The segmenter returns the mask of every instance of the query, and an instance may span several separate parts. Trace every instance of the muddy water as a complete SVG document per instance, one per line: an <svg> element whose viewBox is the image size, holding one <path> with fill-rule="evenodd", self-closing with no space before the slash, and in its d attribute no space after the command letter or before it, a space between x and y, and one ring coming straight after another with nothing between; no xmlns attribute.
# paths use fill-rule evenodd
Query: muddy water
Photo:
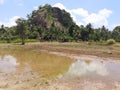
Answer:
<svg viewBox="0 0 120 90"><path fill-rule="evenodd" d="M0 73L11 73L22 72L26 72L30 71L38 73L40 76L45 77L50 77L58 75L58 74L63 73L67 71L69 66L73 61L71 59L64 56L62 56L46 53L48 52L42 52L33 50L17 49L7 50L3 49L5 50L0 51Z"/></svg>
<svg viewBox="0 0 120 90"><path fill-rule="evenodd" d="M0 60L0 73L7 73L24 72L32 72L30 71L36 72L42 76L44 77L53 76L57 76L55 75L60 74L64 73L64 74L60 77L71 78L88 78L97 80L98 79L106 81L111 80L116 81L120 81L120 62L115 62L108 60L103 60L97 57L96 58L92 57L88 59L85 58L79 59L77 61L70 65L70 59L66 57L58 56L51 54L43 52L29 51L24 51L24 52L20 50L10 54L10 52L9 51L9 56L7 53L3 55L1 55ZM65 73L63 72L67 72Z"/></svg>
<svg viewBox="0 0 120 90"><path fill-rule="evenodd" d="M49 80L53 79L53 78L62 73L65 73L68 69L69 65L74 61L69 58L64 56L61 56L52 54L42 51L29 49L18 47L10 47L1 48L0 46L0 90L45 90L43 89L38 89L46 85L51 84Z"/></svg>
<svg viewBox="0 0 120 90"><path fill-rule="evenodd" d="M90 79L96 80L111 81L116 81L120 82L120 62L115 62L107 60L106 61L101 59L97 60L94 60L94 57L93 60L79 60L73 63L69 68L68 72L66 72L63 76L63 77L70 78L78 78L87 79L85 78Z"/></svg>
<svg viewBox="0 0 120 90"><path fill-rule="evenodd" d="M77 61L73 63L71 59L64 56L55 55L44 52L42 52L35 50L31 50L19 48L20 49L12 48L14 49L2 48L4 49L0 49L0 89L3 90L57 90L55 89L62 90L120 90L120 62L112 61L114 60L104 59L99 57L93 56L81 56L75 57L71 55L74 59L77 59ZM45 77L58 76L56 75L61 74L58 80L54 82L50 81L50 82L45 79L44 79L40 77ZM106 84L106 82L110 82L110 84Z"/></svg>

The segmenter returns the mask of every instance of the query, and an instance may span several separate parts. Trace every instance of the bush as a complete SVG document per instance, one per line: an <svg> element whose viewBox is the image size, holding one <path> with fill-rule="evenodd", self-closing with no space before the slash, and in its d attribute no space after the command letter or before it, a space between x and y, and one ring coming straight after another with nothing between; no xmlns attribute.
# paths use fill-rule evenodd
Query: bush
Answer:
<svg viewBox="0 0 120 90"><path fill-rule="evenodd" d="M107 45L110 45L115 44L115 40L113 39L108 39L107 41Z"/></svg>
<svg viewBox="0 0 120 90"><path fill-rule="evenodd" d="M70 36L63 36L61 42L72 42L74 39Z"/></svg>
<svg viewBox="0 0 120 90"><path fill-rule="evenodd" d="M27 39L24 41L29 42L41 42L37 39Z"/></svg>

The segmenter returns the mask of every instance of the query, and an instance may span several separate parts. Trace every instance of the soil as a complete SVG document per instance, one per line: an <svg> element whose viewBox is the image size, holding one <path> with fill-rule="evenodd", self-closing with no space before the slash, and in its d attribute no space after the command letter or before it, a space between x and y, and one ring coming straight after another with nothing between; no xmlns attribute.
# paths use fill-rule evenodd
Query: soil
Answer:
<svg viewBox="0 0 120 90"><path fill-rule="evenodd" d="M108 49L110 50L105 50L101 48L102 49L90 49L92 48L84 49L76 47L74 48L75 47L67 47L61 46L57 46L57 43L56 46L51 46L55 44L54 43L52 44L48 43L44 43L40 44L41 43L37 44L39 43L29 43L31 44L27 43L25 47L29 48L33 48L37 50L45 50L51 52L59 52L67 54L74 54L79 56L80 55L89 55L103 57L115 58L116 60L116 58L120 60L120 51L116 50ZM64 43L63 43L63 45L65 45L67 46L66 42L65 44ZM58 44L58 45L62 45L60 44L62 43ZM68 45L69 46L71 44ZM107 47L106 45L105 47Z"/></svg>
<svg viewBox="0 0 120 90"><path fill-rule="evenodd" d="M84 79L78 78L63 78L55 77L57 78L48 79L41 77L36 73L32 71L25 71L23 72L18 72L9 74L7 73L0 73L0 90L120 90L120 82L118 81L114 81L106 82L103 80L93 80L88 78ZM78 50L63 48L55 48L47 46L39 46L39 50L46 51L55 54L65 56L67 56L71 58L76 60L79 59L88 59L100 57L104 60L113 60L119 62L119 57L115 58L116 56L115 54L99 52L100 51L92 51ZM36 47L36 50L38 50L38 46L35 46L34 48ZM28 48L32 48L28 45L27 46Z"/></svg>

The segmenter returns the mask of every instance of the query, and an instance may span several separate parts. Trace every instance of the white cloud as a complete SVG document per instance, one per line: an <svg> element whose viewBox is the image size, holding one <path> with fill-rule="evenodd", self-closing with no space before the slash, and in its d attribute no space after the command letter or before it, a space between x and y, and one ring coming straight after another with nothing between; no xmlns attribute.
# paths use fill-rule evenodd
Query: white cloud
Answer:
<svg viewBox="0 0 120 90"><path fill-rule="evenodd" d="M78 26L79 25L85 25L89 23L92 23L94 27L101 27L103 25L108 26L108 19L112 12L112 11L107 9L103 9L99 11L97 12L99 13L89 13L88 10L82 9L84 8L71 9L67 9L64 5L60 3L56 3L56 4L52 6L57 7L61 8L59 9L64 9L71 14L71 16Z"/></svg>
<svg viewBox="0 0 120 90"><path fill-rule="evenodd" d="M8 27L15 26L16 24L15 20L16 21L19 17L20 18L19 16L15 16L7 20L7 22L0 22L0 25L4 25Z"/></svg>
<svg viewBox="0 0 120 90"><path fill-rule="evenodd" d="M65 9L66 11L66 8L63 4L59 3L55 3L57 4L53 5L53 7L57 7L61 9Z"/></svg>
<svg viewBox="0 0 120 90"><path fill-rule="evenodd" d="M88 16L88 11L83 9L84 8L79 8L70 10L71 12L71 13L85 17Z"/></svg>
<svg viewBox="0 0 120 90"><path fill-rule="evenodd" d="M94 13L90 14L84 18L83 17L83 21L87 24L88 23L92 23L94 26L99 27L97 26L102 26L103 25L108 26L108 22L107 19L110 15L112 12L112 11L105 9L100 10L98 13Z"/></svg>
<svg viewBox="0 0 120 90"><path fill-rule="evenodd" d="M4 4L4 0L0 0L0 4Z"/></svg>
<svg viewBox="0 0 120 90"><path fill-rule="evenodd" d="M102 15L105 17L109 17L109 16L112 12L113 11L106 9L102 9L104 10L99 11L99 13L102 17Z"/></svg>

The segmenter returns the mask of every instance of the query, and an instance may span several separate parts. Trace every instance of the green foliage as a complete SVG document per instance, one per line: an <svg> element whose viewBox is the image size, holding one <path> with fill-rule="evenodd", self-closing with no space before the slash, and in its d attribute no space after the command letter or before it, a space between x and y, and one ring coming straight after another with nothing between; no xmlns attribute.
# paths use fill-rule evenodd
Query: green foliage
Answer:
<svg viewBox="0 0 120 90"><path fill-rule="evenodd" d="M115 40L113 39L108 39L107 41L107 45L110 45L115 44Z"/></svg>
<svg viewBox="0 0 120 90"><path fill-rule="evenodd" d="M74 39L72 37L68 36L63 36L60 42L72 42Z"/></svg>
<svg viewBox="0 0 120 90"><path fill-rule="evenodd" d="M116 26L113 31L112 34L112 38L113 38L118 42L120 42L120 26Z"/></svg>
<svg viewBox="0 0 120 90"><path fill-rule="evenodd" d="M11 39L13 39L12 32L13 31L9 30L6 26L5 28L3 24L0 29L0 40L7 41L5 42L10 43Z"/></svg>
<svg viewBox="0 0 120 90"><path fill-rule="evenodd" d="M35 39L26 39L25 42L39 42L39 40ZM15 39L10 42L12 43L20 43L21 41L21 39L17 38L19 39ZM0 42L5 43L5 41L0 41Z"/></svg>
<svg viewBox="0 0 120 90"><path fill-rule="evenodd" d="M21 39L20 38L12 40L12 43L20 43L21 41Z"/></svg>
<svg viewBox="0 0 120 90"><path fill-rule="evenodd" d="M31 14L27 15L28 17L28 19L19 18L16 22L17 24L17 26L10 27L4 27L4 25L1 26L0 31L0 41L9 43L12 42L20 42L20 38L22 42L22 44L25 44L25 42L31 42L35 40L40 41L56 41L63 42L80 41L92 41L99 42L102 46L102 44L106 44L104 43L111 38L113 38L115 41L120 42L120 26L116 26L113 31L109 31L104 25L102 27L98 28L93 28L91 23L90 23L85 26L81 25L81 26L76 25L70 15L71 14L67 12L56 7L52 7L51 5L47 4L43 6L40 6L38 10L34 10ZM110 40L108 43L109 44Z"/></svg>
<svg viewBox="0 0 120 90"><path fill-rule="evenodd" d="M19 18L18 20L17 18L16 24L17 22L17 26L16 31L19 35L21 39L21 41L22 43L20 44L24 45L25 44L25 40L27 33L27 21L25 19L21 18Z"/></svg>

